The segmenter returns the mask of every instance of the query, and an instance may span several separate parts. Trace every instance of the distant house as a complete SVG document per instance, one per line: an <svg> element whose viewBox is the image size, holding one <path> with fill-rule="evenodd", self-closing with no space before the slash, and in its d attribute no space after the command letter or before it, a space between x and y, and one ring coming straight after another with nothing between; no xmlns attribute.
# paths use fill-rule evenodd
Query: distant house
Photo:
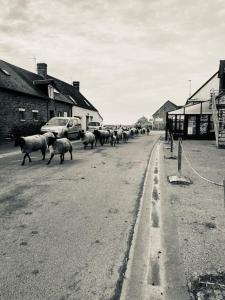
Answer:
<svg viewBox="0 0 225 300"><path fill-rule="evenodd" d="M165 129L166 125L166 120L167 112L175 110L179 107L172 102L168 100L152 115L153 121L153 128L156 129Z"/></svg>
<svg viewBox="0 0 225 300"><path fill-rule="evenodd" d="M79 82L75 82L71 85L47 74L47 63L37 63L37 74L28 71L6 62L0 60L0 142L13 134L21 132L29 134L39 131L40 127L51 118L55 116L77 116L81 118L83 128L86 129L87 122L90 120L103 122L98 110L79 92Z"/></svg>

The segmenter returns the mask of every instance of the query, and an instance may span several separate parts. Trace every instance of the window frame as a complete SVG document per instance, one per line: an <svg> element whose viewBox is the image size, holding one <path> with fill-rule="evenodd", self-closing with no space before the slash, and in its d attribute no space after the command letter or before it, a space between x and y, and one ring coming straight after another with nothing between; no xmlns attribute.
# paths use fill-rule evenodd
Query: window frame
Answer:
<svg viewBox="0 0 225 300"><path fill-rule="evenodd" d="M25 114L26 110L24 108L20 108L18 109L19 113L19 118L21 122L25 122L26 121Z"/></svg>
<svg viewBox="0 0 225 300"><path fill-rule="evenodd" d="M39 111L34 109L32 111L32 116L34 121L36 122L40 119L38 119L38 115ZM36 113L36 117L35 119L35 115Z"/></svg>

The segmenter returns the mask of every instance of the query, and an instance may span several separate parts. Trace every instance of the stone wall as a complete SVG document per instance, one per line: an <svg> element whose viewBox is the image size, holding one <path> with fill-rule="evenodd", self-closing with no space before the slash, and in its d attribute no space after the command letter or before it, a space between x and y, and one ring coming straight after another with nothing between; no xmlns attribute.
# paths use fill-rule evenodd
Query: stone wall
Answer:
<svg viewBox="0 0 225 300"><path fill-rule="evenodd" d="M65 111L69 117L72 115L72 106L66 103L53 100L43 99L31 96L16 92L0 89L0 143L3 142L7 138L12 138L12 132L20 132L20 129L24 129L26 128L30 129L27 133L29 135L33 128L35 132L45 123L46 123L50 116L50 111L53 111L54 115L58 117L59 111L63 116ZM21 119L21 110L24 110L24 117L25 118ZM37 111L36 113L31 111L33 110ZM34 114L36 119L34 119ZM26 132L23 133L26 135Z"/></svg>

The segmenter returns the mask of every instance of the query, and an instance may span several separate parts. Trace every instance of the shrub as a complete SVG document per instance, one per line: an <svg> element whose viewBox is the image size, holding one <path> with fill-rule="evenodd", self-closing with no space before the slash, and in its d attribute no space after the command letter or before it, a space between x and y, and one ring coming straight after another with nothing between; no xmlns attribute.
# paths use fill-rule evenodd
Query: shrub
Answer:
<svg viewBox="0 0 225 300"><path fill-rule="evenodd" d="M14 125L10 131L9 134L12 138L16 138L22 136L28 136L41 133L40 132L40 128L46 123L42 122L37 122L39 123L29 123L23 124L19 126L18 125Z"/></svg>

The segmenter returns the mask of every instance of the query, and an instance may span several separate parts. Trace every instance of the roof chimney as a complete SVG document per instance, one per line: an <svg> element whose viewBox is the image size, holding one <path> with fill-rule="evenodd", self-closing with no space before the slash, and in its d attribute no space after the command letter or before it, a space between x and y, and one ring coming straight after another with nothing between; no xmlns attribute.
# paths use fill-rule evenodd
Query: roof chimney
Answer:
<svg viewBox="0 0 225 300"><path fill-rule="evenodd" d="M78 81L73 81L73 87L75 87L79 92L80 82Z"/></svg>
<svg viewBox="0 0 225 300"><path fill-rule="evenodd" d="M219 85L219 91L224 91L225 89L225 60L220 60L220 63L218 77L220 78Z"/></svg>
<svg viewBox="0 0 225 300"><path fill-rule="evenodd" d="M38 75L42 76L42 77L46 78L47 74L47 64L45 63L38 63L37 66L37 71Z"/></svg>

